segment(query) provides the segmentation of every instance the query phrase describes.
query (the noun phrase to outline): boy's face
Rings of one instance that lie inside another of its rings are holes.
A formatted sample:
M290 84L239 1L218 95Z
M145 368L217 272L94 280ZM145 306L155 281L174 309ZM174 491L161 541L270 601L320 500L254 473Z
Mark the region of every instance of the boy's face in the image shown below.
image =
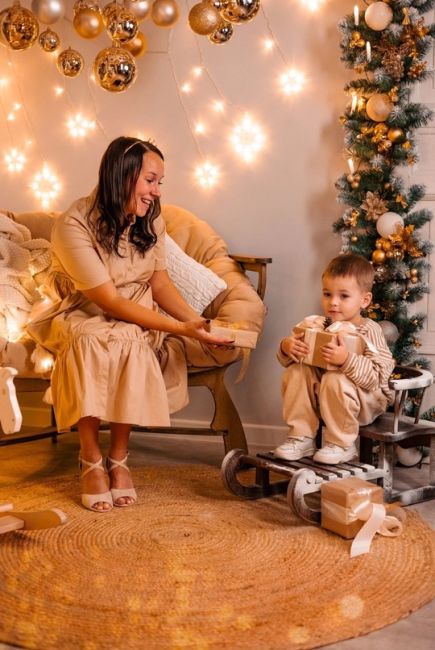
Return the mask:
M334 321L350 321L357 326L361 321L360 311L370 304L372 297L372 293L362 291L357 282L355 276L341 276L333 277L325 275L322 281L323 288L322 305L325 316L329 317Z

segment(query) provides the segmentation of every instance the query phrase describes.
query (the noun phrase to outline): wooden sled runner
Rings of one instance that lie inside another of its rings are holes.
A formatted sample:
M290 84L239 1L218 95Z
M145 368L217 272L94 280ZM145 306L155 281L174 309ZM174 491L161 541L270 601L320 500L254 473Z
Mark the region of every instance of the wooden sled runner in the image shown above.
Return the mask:
M0 534L18 530L32 530L56 527L67 522L67 517L62 510L55 508L40 511L22 512L14 511L12 503L0 504Z

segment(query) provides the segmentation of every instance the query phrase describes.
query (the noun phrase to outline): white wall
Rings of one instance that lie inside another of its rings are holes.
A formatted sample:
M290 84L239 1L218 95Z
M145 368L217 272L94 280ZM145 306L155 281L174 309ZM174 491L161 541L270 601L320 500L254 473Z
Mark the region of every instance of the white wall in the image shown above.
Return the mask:
M323 266L339 250L340 242L330 227L340 212L333 183L346 167L343 152L343 131L338 119L346 100L342 89L349 75L340 61L338 20L354 6L347 0L327 1L318 14L311 14L296 0L263 0L264 10L251 23L237 28L231 42L215 47L204 37L196 37L187 25L187 3L180 2L182 16L172 35L146 21L142 28L149 40L149 53L139 60L139 76L134 86L120 96L103 91L87 78L94 54L109 44L105 34L90 42L77 37L67 19L53 26L65 46L70 45L84 54L87 70L77 79L64 81L67 92L57 99L52 88L63 83L52 58L36 46L25 52L11 52L0 46L0 76L9 76L12 82L0 93L4 116L13 100L24 104L13 124L1 119L1 140L4 146L29 137L34 141L25 173L15 179L3 171L0 177L0 206L16 211L37 209L37 202L28 189L29 179L46 159L62 180L63 191L53 209L64 209L77 197L88 192L95 182L100 158L109 141L120 134L151 136L163 150L167 161L163 201L180 204L208 221L227 240L230 250L272 257L266 299L269 312L263 337L254 355L246 379L231 391L252 436L262 432L265 441L274 439L282 424L279 391L281 370L274 353L281 337L304 315L318 312L319 278ZM246 109L262 123L267 133L267 148L253 166L247 168L234 155L227 142L229 128ZM192 170L200 156L186 117L194 123L200 116L210 125L209 135L196 137L203 154L222 166L222 180L214 191L204 192L192 181ZM264 53L260 40L268 36L266 15L286 63L302 69L309 80L302 94L287 99L278 91L277 78L285 67L279 52ZM69 140L64 123L70 113L79 111L98 118L99 128L85 143ZM216 117L208 107L216 97L216 86L228 103L224 117ZM180 84L187 80L193 81L195 92L181 100L174 78L174 72ZM195 403L181 417L204 419L206 409ZM202 62L209 72L195 82L191 69ZM73 0L67 0L71 20Z

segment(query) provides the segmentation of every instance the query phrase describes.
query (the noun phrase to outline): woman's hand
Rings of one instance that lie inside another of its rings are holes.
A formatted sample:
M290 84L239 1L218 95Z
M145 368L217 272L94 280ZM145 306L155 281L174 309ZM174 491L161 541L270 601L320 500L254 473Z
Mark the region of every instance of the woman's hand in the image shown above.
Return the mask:
M233 340L229 339L225 339L214 336L208 332L206 328L207 324L207 320L201 319L202 320L189 321L182 323L183 331L179 332L183 335L187 336L213 346L233 347Z
M342 366L346 361L348 357L349 353L345 346L344 342L339 333L338 335L337 333L336 342L332 341L326 345L322 347L321 351L324 359L330 364L334 365L338 367Z
M280 346L282 352L287 356L293 361L297 363L303 360L303 359L309 352L309 346L303 341L304 333L300 331L300 333L291 335L282 339Z

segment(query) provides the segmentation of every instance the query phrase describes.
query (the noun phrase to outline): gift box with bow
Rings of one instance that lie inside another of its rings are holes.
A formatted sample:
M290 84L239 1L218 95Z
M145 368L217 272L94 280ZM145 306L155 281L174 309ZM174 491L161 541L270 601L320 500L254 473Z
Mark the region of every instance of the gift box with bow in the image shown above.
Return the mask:
M335 340L339 334L347 350L352 353L362 354L364 349L364 342L361 336L358 334L357 329L352 323L345 321L336 321L325 328L325 317L313 315L307 317L293 328L293 334L304 333L304 342L307 343L310 349L308 354L302 360L303 363L329 370L336 369L336 366L327 363L324 358L321 351L323 346Z
M403 511L394 504L384 505L383 488L355 476L321 484L321 526L347 539L354 539L351 548L351 557L369 552L372 540L376 533L386 536L398 536L402 531Z

